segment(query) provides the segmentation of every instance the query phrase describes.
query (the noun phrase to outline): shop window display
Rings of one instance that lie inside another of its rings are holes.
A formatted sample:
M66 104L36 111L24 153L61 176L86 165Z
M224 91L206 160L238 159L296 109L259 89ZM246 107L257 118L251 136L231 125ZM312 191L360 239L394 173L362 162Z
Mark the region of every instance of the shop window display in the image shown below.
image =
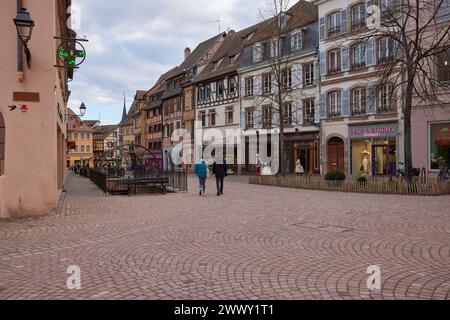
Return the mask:
M366 139L364 140L356 140L352 141L352 174L355 176L378 176L395 175L397 165L396 148L396 139Z
M450 122L446 123L440 123L430 124L430 164L431 170L440 170L440 163L450 167Z

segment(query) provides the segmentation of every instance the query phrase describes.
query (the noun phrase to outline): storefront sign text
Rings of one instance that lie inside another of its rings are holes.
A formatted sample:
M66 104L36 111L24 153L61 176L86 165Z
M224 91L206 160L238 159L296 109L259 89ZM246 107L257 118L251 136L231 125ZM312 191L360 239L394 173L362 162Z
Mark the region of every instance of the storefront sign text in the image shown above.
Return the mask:
M349 132L349 136L354 139L357 138L362 138L385 137L396 137L398 134L398 125L375 125L373 126L366 126L354 127L350 127Z

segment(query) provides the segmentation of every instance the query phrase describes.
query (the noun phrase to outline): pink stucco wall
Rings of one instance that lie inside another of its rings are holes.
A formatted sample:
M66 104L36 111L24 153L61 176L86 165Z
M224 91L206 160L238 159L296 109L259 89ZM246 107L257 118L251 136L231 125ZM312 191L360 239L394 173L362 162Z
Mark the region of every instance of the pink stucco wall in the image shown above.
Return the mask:
M30 13L35 25L29 46L32 56L31 70L24 64L25 81L22 83L17 80L17 58L16 31L12 20L16 14L16 0L1 0L0 5L0 37L2 41L0 48L0 109L5 119L6 134L5 155L5 175L0 184L0 192L1 202L4 208L2 215L9 217L36 216L46 214L57 206L58 182L58 161L65 161L57 156L58 147L57 128L60 127L60 136L65 134L65 126L59 119L56 107L58 101L63 109L65 105L63 100L57 71L54 67L56 58L56 44L53 37L56 33L55 26L56 0L24 0L23 5ZM27 102L13 101L13 92L40 92L40 102ZM12 104L25 104L30 108L26 114L19 111L10 112L8 106ZM64 140L60 137L59 144Z
M412 115L412 142L413 164L415 168L425 168L430 172L429 161L429 123L441 121L450 121L450 105L444 107L442 106L431 108L415 108Z

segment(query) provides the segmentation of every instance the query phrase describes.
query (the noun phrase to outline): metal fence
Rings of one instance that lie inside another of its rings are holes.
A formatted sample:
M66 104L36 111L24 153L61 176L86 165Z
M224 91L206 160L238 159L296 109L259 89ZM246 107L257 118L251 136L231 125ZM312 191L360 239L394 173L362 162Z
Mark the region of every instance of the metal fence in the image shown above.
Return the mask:
M89 178L103 191L112 195L123 194L133 195L138 194L150 194L159 192L163 194L167 192L188 192L187 173L184 171L165 171L161 172L157 171L153 172L145 171L126 171L122 169L110 169L93 169L89 170Z

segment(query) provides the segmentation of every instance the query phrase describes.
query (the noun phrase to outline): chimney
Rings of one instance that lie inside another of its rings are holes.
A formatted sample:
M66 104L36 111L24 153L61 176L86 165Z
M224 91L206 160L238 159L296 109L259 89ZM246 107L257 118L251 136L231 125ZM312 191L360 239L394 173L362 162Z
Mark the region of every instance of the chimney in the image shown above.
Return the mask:
M187 47L184 52L184 58L185 60L189 57L191 53L191 49L188 47Z

